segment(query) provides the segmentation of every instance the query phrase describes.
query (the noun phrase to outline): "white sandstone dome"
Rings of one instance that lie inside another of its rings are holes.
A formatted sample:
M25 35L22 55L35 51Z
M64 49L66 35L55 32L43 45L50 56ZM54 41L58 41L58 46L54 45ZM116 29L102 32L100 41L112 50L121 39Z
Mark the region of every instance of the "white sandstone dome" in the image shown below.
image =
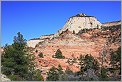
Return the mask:
M63 28L56 33L55 36L59 35L59 34L63 32L61 31L66 31L67 29L72 32L75 31L73 32L78 33L81 29L85 29L96 28L100 28L102 24L93 16L88 16L85 14L78 14L75 16L73 16L69 18L69 19L63 27Z

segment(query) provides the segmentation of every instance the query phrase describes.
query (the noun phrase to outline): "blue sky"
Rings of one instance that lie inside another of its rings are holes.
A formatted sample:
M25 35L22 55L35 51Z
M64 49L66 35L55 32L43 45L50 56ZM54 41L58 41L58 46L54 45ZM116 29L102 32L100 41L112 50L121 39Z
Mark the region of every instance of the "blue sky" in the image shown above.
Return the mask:
M94 16L102 23L112 21L116 21L121 19L121 4L118 0L118 2L112 1L114 2L106 2L108 1L102 2L98 1L98 2L93 1L91 2L87 1L85 2L81 1L77 2L43 2L39 1L35 2L21 2L16 1L10 2L5 1L7 2L2 2L2 45L5 45L6 43L11 44L13 41L13 37L17 34L15 33L20 32L25 36L23 37L27 40L34 38L37 38L43 35L55 33L60 29L62 28L65 23L68 19L70 17L79 13L84 13L88 15Z

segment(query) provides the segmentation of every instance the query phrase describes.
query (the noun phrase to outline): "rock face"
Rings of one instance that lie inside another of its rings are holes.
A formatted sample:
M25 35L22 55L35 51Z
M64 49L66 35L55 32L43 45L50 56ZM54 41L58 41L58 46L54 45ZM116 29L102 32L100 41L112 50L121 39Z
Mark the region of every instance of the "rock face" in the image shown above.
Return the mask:
M27 42L28 47L30 47L35 48L35 47L39 42L43 42L47 40L51 40L49 39L53 38L54 34L49 34L51 35L44 35L39 38L32 39L28 41Z
M33 48L40 42L42 42L46 40L53 39L54 37L58 37L61 33L67 30L68 30L72 33L77 33L82 29L86 29L97 28L101 28L101 24L102 25L94 16L88 16L84 14L78 14L75 16L70 17L68 21L66 23L61 30L59 30L56 34L44 35L39 38L40 39L29 40L27 43L29 47L33 47Z
M36 45L40 42L44 41L45 40L37 39L32 39L28 41L27 42L27 46L30 47L35 48Z
M38 53L35 53L36 58L37 66L39 69L43 70L43 75L46 79L46 72L53 66L57 67L60 63L64 71L68 66L73 72L76 72L80 70L80 67L78 61L78 59L82 53L82 55L90 54L101 63L101 56L103 52L106 52L106 55L105 60L107 60L107 62L104 62L104 66L109 66L110 54L110 49L115 50L115 51L120 47L121 37L121 25L113 25L113 26L101 28L96 28L88 30L84 33L76 34L74 34L70 31L66 31L58 37L50 40L45 41L37 46L34 50L38 50ZM63 55L64 57L65 55L65 59L60 59L52 58L52 54L53 55L56 53L57 49L60 49ZM72 61L75 57L77 62L72 64L68 63L68 60L71 61ZM38 55L41 51L44 55L44 58L39 58ZM93 76L96 80L98 78L94 76Z
M109 22L102 24L103 27L107 27L120 25L121 23L121 21L116 21L112 22Z
M92 16L88 16L84 14L78 14L78 15L71 17L66 23L63 28L56 33L57 34L45 35L43 36L38 39L31 40L29 44L30 45L33 47L35 47L33 51L34 55L36 56L35 60L37 63L37 67L42 70L43 76L46 77L46 72L53 66L57 67L60 63L64 71L68 66L73 72L76 72L80 70L80 68L78 60L81 54L83 55L90 54L95 58L101 63L101 56L103 52L106 52L106 56L105 60L108 62L104 63L104 66L109 66L108 63L109 63L110 55L110 51L111 49L116 51L119 46L120 48L121 36L121 21L111 22L106 23L102 24L94 17ZM60 49L63 55L64 57L65 55L65 59L57 59L52 57L56 52L59 48ZM69 61L72 61L75 57L76 59L76 63L71 64L67 62ZM42 53L44 54L44 58L39 58L38 54L40 53ZM85 31L82 30L86 29L85 30ZM39 52L34 52L37 51Z
M61 30L58 31L55 35L55 37L62 33L62 32L67 30L67 29L73 33L74 31L74 33L78 33L81 29L85 29L96 28L100 28L102 24L94 17L92 16L88 16L84 14L78 14L75 16L70 17L68 21L66 23Z
M39 38L41 39L49 39L53 38L54 34L49 34L51 35L44 35Z

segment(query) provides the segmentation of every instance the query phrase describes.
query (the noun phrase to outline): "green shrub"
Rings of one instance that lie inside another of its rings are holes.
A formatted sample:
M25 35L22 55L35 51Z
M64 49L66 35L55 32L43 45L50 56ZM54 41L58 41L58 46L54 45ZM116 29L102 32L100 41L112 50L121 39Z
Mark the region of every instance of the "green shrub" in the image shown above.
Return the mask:
M39 53L38 55L41 59L42 58L44 57L43 54L43 53Z
M50 68L49 73L48 71L46 80L49 81L58 81L59 79L59 74L56 68L53 66L54 67Z
M37 53L38 51L39 50L34 51Z
M53 57L56 58L60 59L64 59L65 58L62 54L61 50L59 49L58 49Z

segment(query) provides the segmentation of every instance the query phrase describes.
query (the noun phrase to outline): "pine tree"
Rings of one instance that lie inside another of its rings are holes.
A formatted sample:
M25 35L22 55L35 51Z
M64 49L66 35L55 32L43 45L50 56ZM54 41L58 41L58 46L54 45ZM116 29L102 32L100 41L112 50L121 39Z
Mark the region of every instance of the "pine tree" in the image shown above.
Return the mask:
M37 81L44 81L44 79L41 75L41 72L38 68L36 71L35 69L34 80Z
M59 48L56 52L54 57L60 59L64 59L65 58L62 54L61 50Z
M58 81L59 79L59 74L56 68L53 66L49 71L47 74L47 76L46 80L49 81Z
M111 58L110 60L111 62L110 63L114 69L120 69L121 65L121 47L119 47L117 51L113 52L112 50L111 54Z
M39 80L35 78L34 77L35 72L36 74L35 69L35 64L33 60L34 60L34 56L32 53L31 55L26 45L26 41L23 36L19 31L17 34L19 36L15 36L14 39L14 43L11 45L6 45L4 48L4 53L2 55L2 62L1 60L2 68L2 73L6 75L12 80Z
M107 69L104 67L102 67L100 71L101 72L100 76L100 80L103 81L107 81L108 79L107 73Z
M41 59L42 58L44 57L43 54L43 53L39 53L38 55Z
M59 81L67 81L68 79L68 75L67 77L66 73L64 73L62 68L60 64L59 64L57 69L59 74Z
M73 74L72 69L71 71L69 67L67 67L65 71L65 73L70 75Z
M85 65L85 67L86 69L93 68L93 65L94 59L91 55L87 54L85 57L84 61Z
M116 80L119 80L122 79L120 78L121 77L120 75L121 75L121 47L118 48L117 51L114 51L114 52L112 51L110 55L111 55L111 58L110 58L110 65L111 65L111 68L113 68L110 71L113 72L113 78L116 78ZM117 79L118 78L118 79Z
M79 58L80 62L80 67L81 65L80 69L80 72L79 72L83 77L85 67L84 58L84 56L80 55L80 60Z
M91 55L88 54L84 56L80 55L79 62L80 60L80 67L81 65L80 70L81 71L77 72L83 76L79 79L82 80L98 80L98 78L94 72L98 70L99 70L99 64L97 60ZM86 72L87 76L85 77L83 77L84 72ZM95 78L90 78L93 77ZM91 76L90 74L91 72Z
M64 74L59 75L59 81L68 81L68 75L66 73L62 73Z
M58 70L59 74L63 74L63 70L60 64L58 66Z

